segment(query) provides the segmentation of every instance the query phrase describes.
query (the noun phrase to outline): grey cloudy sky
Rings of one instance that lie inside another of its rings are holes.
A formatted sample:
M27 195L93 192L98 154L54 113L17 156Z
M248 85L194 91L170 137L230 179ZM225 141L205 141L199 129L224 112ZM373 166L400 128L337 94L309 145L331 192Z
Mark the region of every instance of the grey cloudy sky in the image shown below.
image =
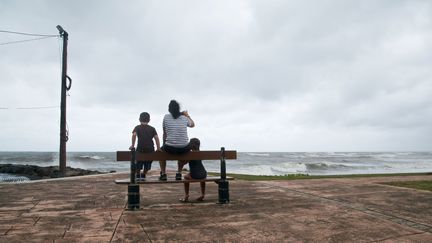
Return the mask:
M432 1L411 0L319 1L200 1L7 1L0 1L0 29L34 33L57 34L56 25L60 24L70 33L68 75L74 80L68 98L68 124L71 137L67 145L69 151L107 151L126 150L130 144L131 129L138 123L139 112L148 111L152 117L151 123L161 135L161 124L170 99L177 99L198 125L189 131L190 137L199 137L205 149L217 149L222 146L244 151L432 151ZM16 109L25 107L58 106L60 102L60 40L54 38L12 45L0 45L0 150L57 151L59 146L59 109ZM26 37L0 33L0 43L22 39Z

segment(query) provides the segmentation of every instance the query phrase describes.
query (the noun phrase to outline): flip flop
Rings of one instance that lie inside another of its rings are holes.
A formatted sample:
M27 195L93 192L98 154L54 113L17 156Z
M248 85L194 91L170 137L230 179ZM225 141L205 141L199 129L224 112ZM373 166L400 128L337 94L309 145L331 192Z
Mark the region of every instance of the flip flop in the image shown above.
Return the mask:
M179 201L185 203L189 202L189 198L187 197L179 199Z

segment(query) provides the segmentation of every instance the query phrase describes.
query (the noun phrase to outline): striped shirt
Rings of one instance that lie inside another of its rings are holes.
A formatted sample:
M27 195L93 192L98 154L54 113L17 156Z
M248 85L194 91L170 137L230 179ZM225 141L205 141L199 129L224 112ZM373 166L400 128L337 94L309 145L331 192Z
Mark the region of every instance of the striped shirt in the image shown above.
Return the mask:
M192 125L190 120L186 116L182 115L176 119L173 118L171 114L166 114L164 117L163 121L163 125L164 131L166 134L166 139L165 144L169 145L169 146L181 148L181 147L185 147L189 142L187 131L187 127L189 127Z

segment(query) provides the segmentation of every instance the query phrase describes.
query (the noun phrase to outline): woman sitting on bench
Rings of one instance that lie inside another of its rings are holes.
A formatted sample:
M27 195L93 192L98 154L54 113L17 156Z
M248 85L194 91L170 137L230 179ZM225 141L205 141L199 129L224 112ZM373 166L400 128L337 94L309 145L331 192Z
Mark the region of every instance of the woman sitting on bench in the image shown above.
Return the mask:
M180 106L178 102L174 100L171 100L168 107L169 113L164 116L163 123L163 145L161 148L161 150L171 154L184 154L190 151L187 130L188 127L192 128L196 125L189 115L187 111L180 112ZM166 168L166 161L160 161L161 173L159 180L167 181ZM180 167L182 163L180 160L178 163L178 168L175 179L180 181L182 178L181 171Z
M190 162L189 160L189 167L190 172L184 176L184 179L188 180L199 179L204 179L207 177L207 173L203 165L201 160L191 160ZM190 146L192 151L199 151L200 147L200 140L196 138L192 138L190 141L189 146ZM184 186L185 195L183 199L179 200L183 202L188 202L189 200L189 193L190 183L186 182L185 181ZM205 196L205 182L200 182L201 192L201 196L196 199L196 201L203 201ZM187 163L188 163L188 162L183 162L180 169L182 169L183 165Z

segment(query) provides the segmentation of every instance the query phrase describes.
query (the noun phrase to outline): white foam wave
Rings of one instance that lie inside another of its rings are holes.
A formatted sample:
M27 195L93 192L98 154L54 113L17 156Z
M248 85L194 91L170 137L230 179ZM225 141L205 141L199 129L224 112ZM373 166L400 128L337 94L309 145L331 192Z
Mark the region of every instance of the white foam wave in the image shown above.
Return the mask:
M81 155L83 156L78 156L78 158L88 160L86 159L100 160L104 159L104 157L95 155Z
M30 179L24 176L12 175L10 174L0 173L0 183L16 182L20 182L29 181Z
M267 153L246 153L247 155L252 156L260 156L267 157L271 155Z

